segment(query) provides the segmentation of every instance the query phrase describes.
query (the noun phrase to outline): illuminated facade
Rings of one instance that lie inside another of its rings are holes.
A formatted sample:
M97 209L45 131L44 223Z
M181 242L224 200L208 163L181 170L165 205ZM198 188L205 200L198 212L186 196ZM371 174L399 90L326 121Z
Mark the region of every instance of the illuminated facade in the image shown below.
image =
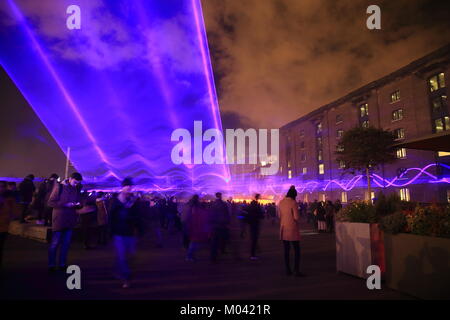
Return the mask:
M327 199L349 201L365 198L366 186L365 178L345 172L342 163L337 163L335 153L338 142L345 131L357 126L372 126L392 131L399 142L422 137L450 130L450 112L447 98L450 79L450 44L382 78L360 88L335 101L323 106L312 112L280 128L280 177L284 182L298 185L302 194L299 199L308 201ZM446 202L450 196L450 153L404 149L397 149L396 154L398 159L392 163L385 165L371 175L375 193L383 189L388 193L396 192L402 199L423 202Z

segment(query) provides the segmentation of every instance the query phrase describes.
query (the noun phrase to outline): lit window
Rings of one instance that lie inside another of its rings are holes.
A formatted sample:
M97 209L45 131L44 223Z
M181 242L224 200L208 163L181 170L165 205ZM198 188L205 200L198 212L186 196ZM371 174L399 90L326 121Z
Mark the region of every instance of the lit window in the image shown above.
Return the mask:
M444 124L441 118L440 119L436 119L434 122L434 128L436 133L441 132L444 130Z
M395 121L402 120L403 118L403 111L402 109L398 109L392 112L392 120Z
M345 169L345 162L341 160L339 162L339 169Z
M405 132L403 128L399 128L399 129L394 130L394 134L395 140L397 140L404 139L405 137Z
M325 202L326 201L326 197L325 193L320 193L319 197L319 201L321 201Z
M308 202L309 201L308 198L308 193L305 193L304 196L304 202Z
M443 157L450 156L450 152L439 151L438 153L438 157Z
M303 167L302 172L303 174L307 174L307 168L305 167Z
M373 190L371 193L370 199L372 202L375 197L375 193ZM364 195L365 193L365 199L367 199L368 191L365 191Z
M400 148L396 150L396 158L401 159L407 158L406 157L406 149L404 148Z
M323 154L322 150L319 150L318 153L318 161L322 161L323 159Z
M359 109L360 111L360 118L365 117L369 115L368 113L369 109L368 111L368 105L367 103L365 104L360 105Z
M391 94L391 102L395 102L400 100L400 91L398 90L392 93Z
M292 171L290 170L288 170L288 179L292 179Z
M317 134L321 134L322 130L322 124L323 123L319 122L316 127L316 132Z
M365 128L369 128L369 124L370 125L368 120L366 120L362 122L362 127Z
M408 188L401 188L399 192L400 196L400 199L403 201L410 201L410 193Z
M336 118L336 124L339 124L343 122L343 118L342 115L337 115Z
M289 159L287 163L287 168L291 168L291 162Z
M343 191L342 193L341 191L341 202L343 203L347 203L348 199L347 192Z
M324 174L324 164L319 164L318 168L319 170L319 174Z
M435 75L430 78L429 79L429 87L431 92L432 92L445 87L445 78L444 73L440 73L436 75Z
M337 130L336 134L337 138L341 138L343 136L344 132L342 129L338 129L340 130Z
M447 202L450 203L450 189L448 189L447 192Z
M336 148L337 152L343 152L344 150L344 146L340 144L338 144Z

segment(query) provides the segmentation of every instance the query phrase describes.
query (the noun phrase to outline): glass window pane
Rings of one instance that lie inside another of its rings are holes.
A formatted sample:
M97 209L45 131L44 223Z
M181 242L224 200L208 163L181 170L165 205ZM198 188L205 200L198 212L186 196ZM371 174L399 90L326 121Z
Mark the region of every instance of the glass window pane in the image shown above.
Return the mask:
M429 83L430 91L435 91L439 88L437 76L434 76L429 79Z
M445 77L444 73L440 73L438 76L439 82L439 87L441 88L445 87Z
M444 119L445 119L445 130L450 130L450 119L447 115Z
M443 122L442 119L436 119L435 122L435 130L436 132L440 132L444 130L443 126Z

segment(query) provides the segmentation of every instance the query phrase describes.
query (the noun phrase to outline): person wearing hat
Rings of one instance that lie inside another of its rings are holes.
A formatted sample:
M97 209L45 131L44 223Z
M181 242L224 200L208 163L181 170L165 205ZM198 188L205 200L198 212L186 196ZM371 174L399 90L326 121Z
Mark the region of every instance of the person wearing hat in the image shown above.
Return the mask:
M111 221L111 233L113 238L116 254L116 261L117 275L122 282L122 288L129 288L131 284L131 272L129 266L130 257L134 256L137 239L137 234L142 235L144 229L142 215L140 211L140 207L137 200L133 193L133 183L132 179L128 177L122 183L122 189L117 198L113 198L109 209Z

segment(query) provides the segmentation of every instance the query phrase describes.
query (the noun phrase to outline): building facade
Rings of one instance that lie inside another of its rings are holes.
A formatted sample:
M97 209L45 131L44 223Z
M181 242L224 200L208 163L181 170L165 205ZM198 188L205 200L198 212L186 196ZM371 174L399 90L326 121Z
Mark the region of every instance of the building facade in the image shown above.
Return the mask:
M339 199L346 202L365 198L367 183L365 178L345 170L344 164L336 161L336 148L344 132L356 126L372 126L392 131L399 142L440 133L450 129L450 112L447 98L450 81L450 44L382 78L372 82L280 128L280 174L282 181L292 181L301 191L300 200L332 200ZM396 153L397 159L392 163L383 165L373 172L372 183L374 194L382 190L386 194L397 192L402 199L423 202L449 202L450 186L447 179L450 175L450 153L397 148Z

